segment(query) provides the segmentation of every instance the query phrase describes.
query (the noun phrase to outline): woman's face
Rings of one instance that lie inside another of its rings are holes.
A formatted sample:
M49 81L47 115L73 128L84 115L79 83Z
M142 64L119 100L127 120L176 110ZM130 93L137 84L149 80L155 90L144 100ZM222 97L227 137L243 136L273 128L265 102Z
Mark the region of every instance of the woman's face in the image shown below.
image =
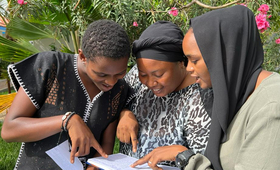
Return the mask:
M169 62L150 59L144 58L140 58L138 59L137 60L137 64L139 72L139 78L142 84L146 85L156 96L160 97L165 96L171 92L180 90L183 87L180 87L184 79L186 74L186 70L183 62Z
M105 92L111 90L118 80L123 78L126 73L127 69L127 67L128 57L126 57L116 60L106 57L96 57L92 60L87 59L86 64L86 73L88 76L100 90Z
M185 55L188 59L187 72L188 70L191 74L191 76L196 78L196 83L199 83L200 87L204 89L213 87L212 86L209 72L203 58L197 43L194 35L192 29L190 29L184 37L182 47L183 45L183 51Z

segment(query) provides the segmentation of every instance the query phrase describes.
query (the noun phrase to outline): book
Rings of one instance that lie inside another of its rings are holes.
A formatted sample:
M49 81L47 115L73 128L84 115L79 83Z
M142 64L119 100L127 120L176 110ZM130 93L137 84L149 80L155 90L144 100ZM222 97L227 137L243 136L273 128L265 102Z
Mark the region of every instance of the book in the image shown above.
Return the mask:
M144 165L139 165L134 168L130 167L131 164L138 160L138 159L125 155L121 153L117 153L117 154L108 155L108 158L98 157L88 159L88 161L87 162L100 168L106 170L134 170L138 169L145 170L152 170L148 165L147 163L143 164ZM180 170L180 169L176 167L172 167L164 165L157 165L160 167L164 170Z
M56 163L61 169L66 170L70 170L68 169L75 170L79 170L83 169L83 165L79 159L77 158L79 157L75 157L75 159L73 165L70 161L70 154L69 149L68 142L67 140L65 141L59 145L45 152L56 162Z

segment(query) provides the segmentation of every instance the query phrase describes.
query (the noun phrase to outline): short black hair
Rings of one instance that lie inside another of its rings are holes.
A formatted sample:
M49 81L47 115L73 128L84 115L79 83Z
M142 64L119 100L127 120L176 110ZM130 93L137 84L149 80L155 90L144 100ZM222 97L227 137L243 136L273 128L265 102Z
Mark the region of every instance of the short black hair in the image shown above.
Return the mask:
M119 24L115 22L110 20L102 19L103 20L98 20L91 23L86 30L82 40L82 50L85 57L91 60L94 60L94 57L98 56L99 57L106 57L114 59L118 59L126 57L129 57L131 51L129 39L127 34L125 30Z

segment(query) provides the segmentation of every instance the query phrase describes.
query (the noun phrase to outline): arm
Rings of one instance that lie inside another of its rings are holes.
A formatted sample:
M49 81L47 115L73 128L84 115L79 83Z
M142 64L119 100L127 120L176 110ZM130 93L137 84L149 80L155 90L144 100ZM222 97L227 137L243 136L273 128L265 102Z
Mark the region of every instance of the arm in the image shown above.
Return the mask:
M115 120L115 121L109 124L109 125L104 132L102 139L102 143L101 145L104 150L107 154L112 154L113 152L115 140L116 130L117 125L118 121L119 120ZM98 154L97 152L95 155L96 158L96 156L100 156L99 152Z
M62 115L52 117L44 118L32 118L32 117L36 111L36 109L22 88L20 87L16 95L10 108L8 113L5 118L2 129L2 133L1 135L4 140L8 142L26 142L37 141L45 138L60 132Z
M137 144L138 142L137 138L138 130L138 123L134 115L130 110L126 109L124 109L120 114L120 118L117 129L117 137L121 142L126 143L130 143L130 141L132 142L133 152L136 152L137 148Z
M110 123L108 127L106 129L103 134L102 143L101 145L104 150L107 154L112 154L113 152L114 145L115 141L116 128L118 121L118 120L113 121L115 122ZM87 170L99 170L99 168L93 165L88 165ZM96 157L100 156L100 154L98 152L93 156Z
M241 144L236 160L234 164L234 169L239 170L244 169L248 170L263 169L270 170L279 169L280 165L279 159L280 147L280 110L279 97L277 95L278 101L274 101L265 103L262 107L258 107L250 113L250 117L246 119L246 128L240 130L245 131L244 140ZM223 143L221 149L221 156L225 155L226 151L235 146L231 144ZM227 162L226 158L221 157L221 161L222 165L226 166ZM234 123L233 127L229 130L233 131L237 126L241 125L237 123ZM261 105L263 100L259 101L254 100L254 104ZM272 97L271 95L267 97L267 101ZM262 99L266 100L265 95ZM278 93L276 91L272 92L270 93ZM245 112L242 112L241 116Z
M229 127L228 131L229 133L229 138L226 142L221 145L220 160L222 165L224 169L231 169L240 170L244 169L248 170L263 169L269 170L268 169L274 170L280 167L279 157L280 149L279 145L280 137L280 114L279 116L280 105L274 101L270 103L265 103L262 107L254 106L250 107L251 112L246 110L247 113L243 112L239 112L242 114L237 114L235 118ZM195 169L204 170L211 165L208 159L202 155L197 154L191 158L191 159L185 170L191 170ZM259 101L255 100L255 105L262 105L263 103Z
M60 132L61 128L62 120L62 115L44 118L34 118L32 117L36 111L36 109L22 88L20 87L9 110L9 113L6 115L2 129L1 135L4 140L8 142L26 142L37 141L45 138ZM70 159L72 163L74 160L74 156L80 156L87 155L91 146L95 148L102 156L107 157L107 156L101 147L95 139L89 128L87 126L83 121L79 115L72 116L67 125L68 132L72 142L72 148L78 148L79 146L79 151L72 149Z

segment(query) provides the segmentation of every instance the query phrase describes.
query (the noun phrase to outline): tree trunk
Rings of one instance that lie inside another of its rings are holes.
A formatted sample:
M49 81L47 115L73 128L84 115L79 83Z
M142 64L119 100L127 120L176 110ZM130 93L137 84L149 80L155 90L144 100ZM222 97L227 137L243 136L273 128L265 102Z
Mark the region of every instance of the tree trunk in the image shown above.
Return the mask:
M8 92L10 95L11 91L11 88L9 78L6 79L7 81Z

